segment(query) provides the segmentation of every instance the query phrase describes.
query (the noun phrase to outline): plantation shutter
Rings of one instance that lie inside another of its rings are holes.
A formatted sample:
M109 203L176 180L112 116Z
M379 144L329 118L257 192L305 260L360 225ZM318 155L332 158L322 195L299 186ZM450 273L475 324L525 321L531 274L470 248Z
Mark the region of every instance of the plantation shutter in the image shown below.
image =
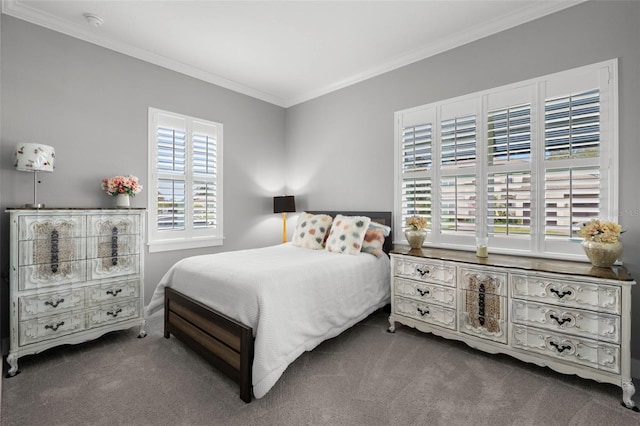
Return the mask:
M592 71L575 76L571 80L559 79L548 84L544 104L544 137L545 189L544 234L546 240L563 240L576 237L580 224L592 218L598 217L604 212L600 201L602 196L601 125L601 74Z
M156 216L156 229L161 230L184 230L186 217L185 192L187 178L186 173L187 157L186 122L180 118L161 115L159 118L157 128L157 146L156 165L157 169Z
M439 216L440 234L474 235L476 230L477 209L477 178L476 174L477 156L477 131L478 127L477 116L477 99L472 99L442 106L440 110L439 123L440 127L439 162L441 175L439 189Z
M532 207L532 101L535 86L524 86L513 89L489 94L487 100L486 127L487 125L486 139L487 188L486 195L486 218L488 234L494 237L507 238L530 238L532 231L531 211Z
M193 215L192 219L194 228L215 228L217 225L217 130L216 126L203 123L194 123L194 131L192 137L192 149L193 179L192 191L193 211Z
M432 219L432 198L431 193L433 157L433 140L434 136L433 119L433 110L424 110L402 116L401 131L401 169L402 173L401 182L402 187L400 196L401 200L401 219L404 226L408 217L415 215L425 217L428 223L427 228L431 227Z

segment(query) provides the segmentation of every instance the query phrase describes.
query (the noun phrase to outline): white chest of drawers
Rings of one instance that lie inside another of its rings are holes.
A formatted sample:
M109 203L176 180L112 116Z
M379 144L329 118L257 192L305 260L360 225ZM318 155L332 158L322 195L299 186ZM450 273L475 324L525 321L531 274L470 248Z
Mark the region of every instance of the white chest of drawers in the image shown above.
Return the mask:
M631 397L635 392L630 370L631 288L635 283L623 267L595 268L585 263L494 255L484 259L477 258L474 253L435 249L410 250L406 247L396 247L391 254L392 274L390 332L395 332L396 322L447 338L462 341L475 348L491 353L504 353L524 361L551 368L556 371L617 385L623 389L623 403L629 408L636 407Z
M10 349L7 358L9 364L8 377L18 373L18 357L36 353L61 344L75 344L96 338L107 332L139 326L139 336L144 338L143 289L143 254L141 250L144 231L144 209L10 209Z

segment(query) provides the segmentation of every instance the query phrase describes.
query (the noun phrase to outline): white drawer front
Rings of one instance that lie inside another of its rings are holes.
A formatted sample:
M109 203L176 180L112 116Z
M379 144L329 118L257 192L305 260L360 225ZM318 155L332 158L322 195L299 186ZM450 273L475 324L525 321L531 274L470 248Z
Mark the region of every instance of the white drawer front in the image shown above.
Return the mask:
M458 270L458 287L466 290L479 291L483 291L486 293L495 294L503 296L507 296L507 274L502 272L498 272L486 269L484 270L462 267Z
M447 265L442 262L423 260L417 260L406 257L394 258L394 262L395 274L402 277L454 287L455 287L455 269L452 265Z
M459 309L460 313L460 331L464 333L487 339L501 343L507 343L507 309L506 298L498 295L471 291L461 291L461 301Z
M516 348L541 354L569 362L619 374L620 370L620 349L617 345L566 335L526 327L513 324L512 329L512 335L511 346Z
M20 322L19 341L19 345L21 346L55 338L84 330L85 328L85 320L83 311L73 311L65 314L44 317Z
M139 255L129 255L127 256L119 256L115 258L99 258L88 260L90 269L89 274L89 280L96 280L119 276L127 275L138 274L140 270L139 265Z
M513 274L511 278L511 294L513 298L517 298L542 302L555 305L572 307L616 314L620 314L621 289L615 286L603 285L596 285L561 279L549 279L524 275Z
M592 339L608 341L614 343L620 343L620 317L606 314L549 305L513 300L512 305L512 321L516 323L574 335Z
M131 300L113 304L105 304L95 309L92 309L87 312L87 322L88 328L94 328L129 319L139 317L139 300Z
M134 235L140 233L139 226L139 215L93 215L88 218L88 236L111 236L115 234L118 235Z
M55 241L51 239L31 240L19 241L19 262L20 266L57 262L65 262L85 259L85 239L77 238L61 239Z
M70 262L62 262L54 264L44 264L19 267L19 290L27 290L49 287L66 284L82 282L86 281L86 260Z
M139 239L138 235L125 234L121 235L93 237L87 239L87 258L101 258L116 257L126 255L138 254L140 252Z
M64 312L74 309L82 309L84 305L83 289L68 289L63 291L19 297L20 319L23 320L39 315L47 315Z
M118 302L121 300L133 297L138 298L139 281L135 280L136 281L123 281L96 286L86 287L86 300L88 305L93 306L99 305L106 302Z
M456 326L456 315L454 309L450 309L434 304L429 304L407 299L396 297L394 300L394 313L428 323L455 330Z
M36 215L32 216L19 216L18 230L19 240L29 240L50 239L54 233L61 239L70 238L79 238L85 236L85 216L65 216L61 217L53 216L41 216Z
M395 294L401 296L412 299L430 303L434 303L455 309L456 305L456 292L455 288L442 286L435 284L424 283L400 278L395 278Z

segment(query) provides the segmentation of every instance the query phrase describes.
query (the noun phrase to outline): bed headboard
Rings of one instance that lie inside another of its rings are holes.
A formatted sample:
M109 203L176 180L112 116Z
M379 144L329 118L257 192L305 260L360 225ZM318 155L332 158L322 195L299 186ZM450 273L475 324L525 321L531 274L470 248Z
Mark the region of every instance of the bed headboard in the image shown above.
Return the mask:
M392 213L390 212L355 211L314 211L308 210L307 213L316 214L326 214L335 218L336 214L341 214L345 216L367 216L373 221L387 226L392 227ZM383 247L384 252L388 254L392 250L393 244L392 240L393 230L392 230L389 236L385 238L385 241Z

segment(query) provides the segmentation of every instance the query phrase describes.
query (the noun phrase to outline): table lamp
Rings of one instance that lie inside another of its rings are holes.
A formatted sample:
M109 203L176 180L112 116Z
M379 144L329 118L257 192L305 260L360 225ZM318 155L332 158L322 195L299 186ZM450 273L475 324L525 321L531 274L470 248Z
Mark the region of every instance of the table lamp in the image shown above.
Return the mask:
M37 176L38 172L53 172L55 163L55 151L53 147L47 145L31 143L16 144L15 155L15 166L16 170L21 171L33 172L34 176L34 200L33 204L24 204L28 208L44 208L44 204L37 203Z
M295 204L295 200L294 196L277 196L273 198L273 213L282 213L283 223L283 243L286 243L287 239L286 222L286 216L287 212L296 212Z

